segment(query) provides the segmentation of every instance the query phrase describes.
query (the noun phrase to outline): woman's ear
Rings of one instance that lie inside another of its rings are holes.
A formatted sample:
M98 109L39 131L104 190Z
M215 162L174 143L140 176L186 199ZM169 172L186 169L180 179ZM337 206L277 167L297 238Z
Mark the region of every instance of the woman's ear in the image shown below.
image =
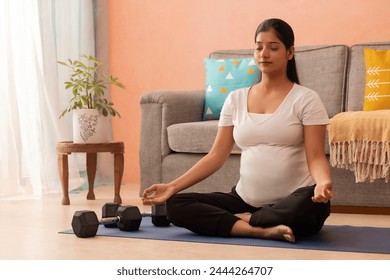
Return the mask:
M295 48L293 45L288 51L288 60L292 60L293 56L294 57L295 52Z

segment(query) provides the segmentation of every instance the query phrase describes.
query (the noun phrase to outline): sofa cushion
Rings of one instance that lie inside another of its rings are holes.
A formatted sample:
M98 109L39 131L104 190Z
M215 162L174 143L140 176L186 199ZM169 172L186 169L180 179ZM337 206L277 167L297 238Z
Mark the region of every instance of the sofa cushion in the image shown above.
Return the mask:
M347 90L346 95L347 99L346 106L346 111L359 111L363 110L365 89L366 75L365 63L364 48L367 48L379 50L383 50L390 49L390 42L382 42L378 43L370 43L358 44L351 46L349 63L348 68Z
M255 63L254 58L240 58L218 59L212 59L208 58L204 60L206 68L206 87L205 104L203 116L203 120L219 119L222 107L226 98L231 91L241 88L251 86L259 81L259 70Z
M345 85L345 81L347 72L348 50L348 46L344 45L324 45L320 46L315 46L297 47L295 53L298 76L302 85L314 90L318 93L322 100L330 118L343 111L344 107Z
M367 48L364 49L365 58L366 78L366 82L364 100L364 104L363 111L379 110L390 109L390 50L378 50Z
M207 121L182 123L172 125L167 128L168 136L168 141L170 149L175 152L190 153L200 153L204 154L209 152L214 142L217 133L218 127L218 120ZM233 149L232 153L240 153L240 148L235 145Z

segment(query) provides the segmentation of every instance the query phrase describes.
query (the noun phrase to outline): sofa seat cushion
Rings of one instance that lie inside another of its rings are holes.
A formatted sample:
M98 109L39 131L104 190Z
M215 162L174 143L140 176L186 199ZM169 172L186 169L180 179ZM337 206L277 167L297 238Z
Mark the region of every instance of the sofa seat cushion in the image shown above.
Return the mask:
M218 127L218 120L213 120L209 121L191 122L185 123L181 123L172 125L167 128L168 136L168 142L170 149L175 152L188 153L202 153L204 154L209 152L214 142L217 133ZM235 145L232 152L233 154L240 153L240 148Z
M216 136L218 128L218 120L212 120L210 121L205 121L182 123L170 125L167 129L168 139L168 143L171 150L175 152L182 153L198 153L205 154L209 152L212 146ZM325 148L325 153L329 155L328 132L326 133ZM231 154L241 154L241 149L236 145L234 145Z

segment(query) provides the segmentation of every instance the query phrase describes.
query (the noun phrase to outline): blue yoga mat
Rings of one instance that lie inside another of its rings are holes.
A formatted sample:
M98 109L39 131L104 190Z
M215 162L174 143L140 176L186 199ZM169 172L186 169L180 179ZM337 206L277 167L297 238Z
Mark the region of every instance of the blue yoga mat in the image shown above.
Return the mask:
M390 254L390 228L366 227L361 227L345 225L325 225L321 231L317 234L312 236L299 239L293 244L286 242L251 238L229 237L230 238L201 236L193 233L185 229L171 225L167 227L155 227L151 221L151 217L147 216L142 219L141 225L139 230L134 232L125 232L115 228L106 228L100 224L97 235L101 236L161 240L221 244L272 247L297 249L320 250L332 251L355 252L371 253ZM73 234L73 230L67 230L59 233Z

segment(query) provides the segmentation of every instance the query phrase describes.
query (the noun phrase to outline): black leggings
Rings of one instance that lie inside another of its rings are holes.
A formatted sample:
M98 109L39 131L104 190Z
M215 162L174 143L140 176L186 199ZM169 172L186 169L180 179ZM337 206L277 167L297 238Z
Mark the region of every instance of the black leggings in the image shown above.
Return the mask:
M326 203L314 203L311 199L314 193L314 186L309 186L298 189L288 196L275 203L258 208L251 206L244 202L236 192L234 187L230 193L223 193L219 192L209 193L180 193L173 196L167 201L167 213L169 218L174 225L186 228L200 235L217 236L229 237L233 226L239 218L233 214L249 212L252 213L249 224L253 226L264 227L270 227L278 225L284 225L288 226L292 229L295 236L305 236L314 234L320 231L326 219L330 214L330 202Z

